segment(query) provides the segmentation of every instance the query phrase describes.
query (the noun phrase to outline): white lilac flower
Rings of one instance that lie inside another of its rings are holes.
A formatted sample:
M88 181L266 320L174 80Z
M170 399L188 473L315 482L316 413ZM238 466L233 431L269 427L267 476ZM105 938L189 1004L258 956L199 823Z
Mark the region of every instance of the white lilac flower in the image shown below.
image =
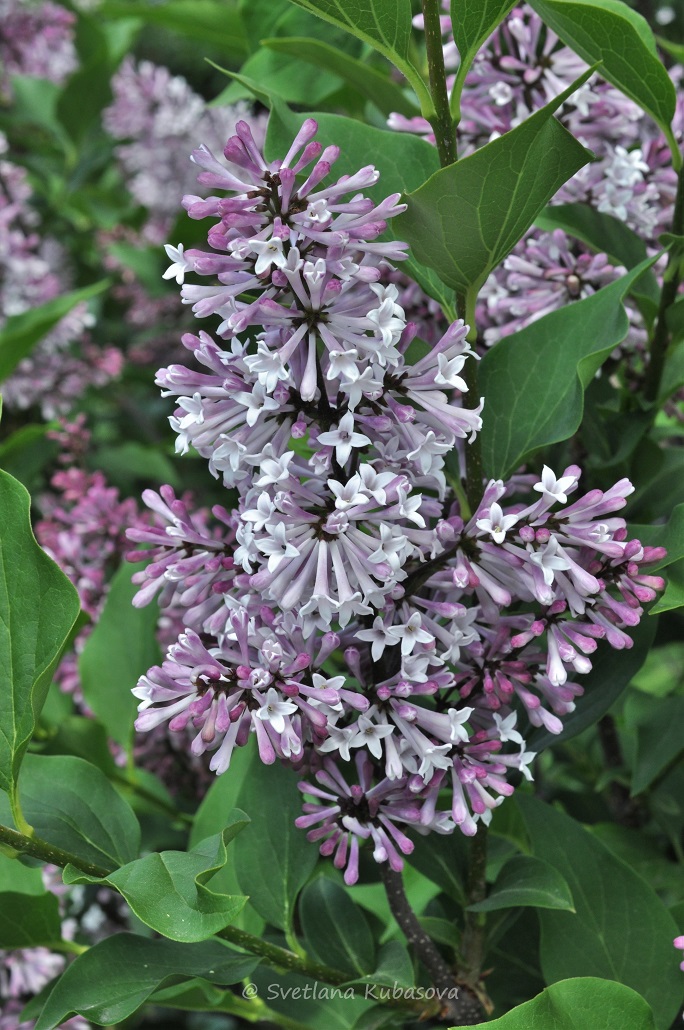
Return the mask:
M192 263L185 257L183 244L180 244L176 247L166 244L164 248L168 257L173 262L163 274L163 279L169 279L174 278L179 285L183 285L185 273L192 267Z
M491 535L495 543L499 544L503 543L507 531L517 523L518 519L516 515L504 515L499 503L493 502L490 507L488 517L477 519L476 524L477 528Z

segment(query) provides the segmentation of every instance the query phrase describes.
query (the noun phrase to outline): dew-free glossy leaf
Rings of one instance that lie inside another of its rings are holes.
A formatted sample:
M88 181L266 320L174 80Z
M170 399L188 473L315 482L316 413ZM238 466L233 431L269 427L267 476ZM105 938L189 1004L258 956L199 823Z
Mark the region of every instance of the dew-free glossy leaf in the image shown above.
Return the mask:
M631 791L632 795L636 795L647 789L658 776L684 749L684 737L681 732L684 721L684 697L675 696L662 699L650 699L647 718L639 723L636 736L636 751L633 764Z
M379 950L377 965L373 971L351 982L356 983L365 983L389 987L397 985L411 987L415 982L413 964L410 956L404 944L396 940L389 940Z
M492 911L520 906L573 911L572 895L566 881L557 870L541 859L524 855L517 855L510 859L504 866L487 898L479 903L469 906L470 911Z
M29 355L35 345L51 330L77 305L102 292L108 284L105 280L81 289L63 294L37 307L32 308L20 314L9 316L0 332L0 382L9 376L23 358Z
M141 675L160 661L160 653L156 638L156 627L159 616L157 607L154 603L143 608L133 608L132 599L138 588L130 582L134 569L127 563L123 563L113 577L103 611L87 641L79 660L79 671L83 693L88 705L103 724L112 738L125 747L129 747L132 739L137 702L131 692Z
M301 922L307 949L320 961L349 973L353 976L366 976L374 968L375 948L373 937L365 915L342 887L327 877L320 877L307 885L302 893L299 908Z
M410 82L422 102L427 101L431 105L428 91L420 75L411 62L410 55L412 28L412 11L411 0L291 0L297 5L336 26L342 28L371 46L394 64Z
M568 883L574 900L576 913L538 910L541 932L541 965L547 984L571 977L598 976L624 984L641 994L652 1007L658 1030L669 1028L684 997L684 989L676 955L671 943L679 931L674 920L652 888L579 824L568 816L529 795L515 795L530 837L533 853L554 866Z
M459 95L468 72L476 55L484 43L513 7L517 0L451 0L450 11L454 38L460 58L453 90L452 106Z
M235 872L242 891L249 896L250 903L269 924L284 930L291 928L296 897L316 865L318 854L316 846L308 841L305 833L295 827L294 820L301 811L302 795L296 787L298 776L287 768L266 766L255 755L238 796L238 806L250 817L250 824L234 845Z
M215 0L174 0L164 4L146 3L142 9L139 0L106 0L97 9L97 17L114 19L143 17L147 24L158 25L162 28L202 44L211 46L212 50L220 49L227 55L238 59L244 57L247 51L247 44L241 18L237 10L223 2Z
M241 896L230 896L214 891L207 883L226 862L226 845L248 824L244 814L235 812L230 825L220 833L201 842L188 852L170 851L149 854L116 870L102 879L82 875L72 866L68 866L64 875L65 883L105 883L118 890L141 921L169 939L185 943L192 943L205 940L231 924L248 899Z
M650 614L655 615L684 606L684 560L679 560L668 567L665 574L666 582L665 591L652 608Z
M647 1003L634 991L623 985L593 977L580 977L561 981L550 986L534 999L518 1006L504 1015L485 1024L477 1024L492 1030L590 1030L656 1030L652 1012ZM460 1027L455 1027L451 1030L465 1030Z
M23 894L34 895L41 895L47 893L43 880L41 868L37 866L26 866L18 858L10 858L0 852L0 891L5 892L10 891Z
M400 86L380 71L364 62L322 41L301 37L279 37L262 40L263 45L273 51L286 54L336 74L366 99L371 101L385 117L394 112L399 112L409 117L416 114L416 108L406 97Z
M394 230L399 237L408 241L417 260L436 270L444 282L460 293L478 290L489 274L507 255L557 190L592 156L553 116L562 103L579 87L585 76L519 126L454 164L440 170L407 198L408 210L394 221Z
M246 746L236 749L231 760L230 769L226 774L216 777L195 814L189 842L191 848L205 838L221 832L231 821L242 785L249 773L255 742L253 738ZM212 881L212 889L227 894L242 894L235 870L235 855L240 843L236 842L227 851L226 864L217 872ZM235 926L261 937L264 926L264 920L248 902L233 922Z
M563 41L590 64L601 63L600 74L638 104L668 133L675 110L676 95L674 86L657 54L654 37L645 19L621 0L531 0L531 5L547 25L554 30Z
M97 767L79 757L64 755L42 755L28 754L23 764L19 785L19 791L24 814L39 837L87 862L106 867L113 867L129 862L137 856L140 842L140 828L132 809Z
M195 944L181 944L166 940L155 940L128 933L120 933L101 941L75 960L56 983L46 1001L36 1024L36 1030L54 1030L71 1016L79 1014L101 1025L110 1026L123 1021L140 1007L157 988L199 977L214 984L228 986L239 982L257 967L259 960L251 956L239 954L218 941Z
M0 788L9 792L16 780L21 762L49 688L51 676L63 646L81 608L77 593L67 578L36 542L30 523L30 498L24 487L5 472L0 472L0 656Z
M667 553L663 558L648 568L654 570L660 570L684 557L684 502L675 507L665 525L644 525L630 524L630 537L638 538L641 542L650 546L664 547Z
M30 896L15 891L0 893L0 948L12 949L42 946L60 941L62 935L61 922L57 897L49 892L38 896Z
M481 439L485 472L494 478L505 478L537 449L572 437L581 423L584 405L584 392L601 365L628 333L629 320L622 303L634 283L653 261L638 265L626 275L588 297L549 314L496 344L484 357L479 367L479 387L486 400Z

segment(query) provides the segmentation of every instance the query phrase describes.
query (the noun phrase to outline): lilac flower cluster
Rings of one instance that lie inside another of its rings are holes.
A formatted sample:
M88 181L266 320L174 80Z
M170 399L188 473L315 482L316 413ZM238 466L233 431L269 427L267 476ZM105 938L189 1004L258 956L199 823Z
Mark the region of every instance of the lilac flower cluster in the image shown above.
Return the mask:
M85 302L77 305L39 342L30 355L22 359L2 386L3 402L9 409L22 410L38 404L45 419L50 419L69 410L88 386L103 386L121 372L122 356L118 348L96 346L88 333L95 322ZM32 202L32 191L25 169L6 158L7 141L0 132L0 295L1 325L7 317L18 315L53 300L69 288L68 275L63 272L68 263L63 249L55 239L45 235Z
M177 216L177 189L183 192L193 187L192 172L188 170L187 153L198 134L212 145L219 146L234 129L236 120L247 115L247 105L210 108L182 76L172 75L168 68L146 61L136 62L128 56L112 78L113 103L103 112L104 126L114 139L120 141L115 152L128 189L136 202L148 210L148 220L142 231L143 240L157 244L165 240ZM169 190L169 183L174 183L174 190Z
M552 203L584 203L625 223L643 238L651 254L659 251L657 237L671 225L677 177L672 168L668 144L663 134L639 107L596 74L563 105L559 116L571 133L596 154L597 159L580 170L558 193ZM557 38L528 5L516 6L478 54L467 75L461 99L461 120L458 128L459 152L463 157L516 126L571 85L586 68L586 64ZM527 325L550 311L595 292L625 272L605 254L599 253L559 229L551 233L532 229L490 278L481 294L476 316L487 346ZM643 367L645 332L640 315L633 305L627 304L632 329L622 349L635 358L638 369ZM443 3L444 62L450 74L448 85L452 90L459 59L451 25L448 0ZM434 142L431 128L424 119L391 115L389 127L419 134ZM684 139L684 95L679 89L673 131L678 140ZM680 82L681 68L671 72L677 86ZM420 15L414 22L422 28Z
M49 2L37 3L30 0L0 0L0 96L6 100L11 96L11 77L17 74L46 79L59 85L77 66L77 58L73 38L74 14L60 5Z
M138 605L159 599L182 614L184 627L162 664L149 670L136 687L141 732L168 723L171 732L191 732L193 755L210 754L209 769L222 774L253 734L262 762L286 761L303 771L304 813L297 821L354 883L358 876L358 847L371 839L376 860L399 870L416 833L475 833L533 760L517 724L521 717L556 734L584 688L574 680L591 669L591 655L601 638L616 649L632 646L628 632L663 582L641 568L662 553L627 539L624 521L615 515L633 488L627 481L571 499L581 474L574 465L557 478L548 467L526 496L527 477L490 482L472 514L447 479L444 455L476 437L484 401L465 407L464 364L476 359L461 320L449 325L427 354L412 362L409 348L416 335L391 282L406 245L378 240L389 219L404 209L397 194L378 202L364 195L379 179L374 167L331 179L339 148L316 143L317 124L307 118L282 161L267 162L246 123L239 122L224 151L229 168L204 146L193 152L201 183L225 195L183 198L190 217L215 219L208 233L210 252L166 246L173 263L166 274L182 284L188 272L210 281L182 285L182 298L199 318L216 317L216 339L203 330L182 340L203 371L175 364L158 372L157 383L178 405L171 420L180 453L195 449L236 499L230 508L215 506L211 526L169 487L143 495L158 523L129 531L130 540L149 546L129 557L150 562L136 577Z

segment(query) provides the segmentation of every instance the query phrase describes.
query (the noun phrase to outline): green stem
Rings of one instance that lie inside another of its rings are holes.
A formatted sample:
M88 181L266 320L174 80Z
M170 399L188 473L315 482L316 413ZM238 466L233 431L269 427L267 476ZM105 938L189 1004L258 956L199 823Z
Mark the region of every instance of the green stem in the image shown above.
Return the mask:
M63 868L70 863L88 875L100 878L107 876L111 870L86 861L81 858L51 844L35 836L29 836L0 824L0 844L20 854L37 859L46 863L58 865Z
M80 944L75 941L67 940L62 940L58 941L51 941L45 944L46 948L52 951L69 955L80 956L89 950L89 946Z
M10 806L13 820L22 834L29 838L33 836L33 827L29 824L25 818L21 807L18 789L18 785L15 781L9 794Z
M422 5L430 87L435 113L434 117L429 120L435 134L436 143L442 167L453 164L457 159L456 136L449 103L444 62L440 19L441 9L440 0L422 0Z
M276 967L289 970L337 986L348 983L349 973L303 958L293 952L273 944L234 926L229 926L216 935L264 959ZM113 870L84 860L35 836L31 837L0 824L0 846L12 850L16 856L25 855L63 868L70 864L90 876L101 878L108 876ZM420 1014L426 1012L430 1015L430 1003L409 999L390 999L386 1003L391 1007ZM366 985L349 985L359 996L366 996Z
M650 357L644 387L644 395L647 401L655 402L658 398L666 358L671 339L671 334L667 324L667 311L676 300L682 277L682 264L684 260L680 246L675 242L668 258L655 326L650 344ZM678 182L672 226L672 233L679 236L684 235L684 168L679 168Z
M348 973L335 969L324 964L303 958L293 952L272 943L231 925L221 931L216 935L227 941L265 959L270 965L293 972L336 986L344 985L354 990L355 994L365 998L367 991L366 985L350 984ZM409 999L390 999L384 1002L392 1007L407 1011L419 1013L430 1012L430 1004Z

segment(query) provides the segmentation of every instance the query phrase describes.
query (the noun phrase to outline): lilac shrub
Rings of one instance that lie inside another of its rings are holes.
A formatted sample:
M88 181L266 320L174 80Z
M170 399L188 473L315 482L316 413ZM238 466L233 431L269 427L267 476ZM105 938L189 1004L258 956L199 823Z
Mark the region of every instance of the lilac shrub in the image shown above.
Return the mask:
M215 506L213 532L167 487L143 497L167 527L130 530L129 538L154 547L136 602L144 605L156 594L183 611L183 633L134 691L141 702L137 728L146 732L166 721L173 733L193 729L192 753L211 753L209 768L220 774L229 769L234 750L255 735L262 762L288 761L305 774L299 789L311 798L297 822L354 884L358 877L358 843L372 839L375 859L399 870L413 847L411 833L473 833L514 789L516 776L532 777L524 724L560 733L564 716L573 711L598 641L619 650L631 646L630 632L663 582L644 568L664 553L630 538L619 512L633 488L626 479L605 491L578 492L581 470L571 465L558 477L547 466L528 494L524 480L490 481L473 512L446 479L445 455L455 448L461 455L482 427L483 397L467 405L464 364L477 360L462 320L454 322L426 355L410 360L417 327L408 321L389 278L406 245L377 239L402 208L398 194L376 203L361 193L379 178L372 165L335 181L329 178L339 150L316 143L317 123L307 119L283 159L267 163L244 121L224 147L229 169L204 145L192 153L202 183L228 195L183 198L191 218L218 217L207 233L211 252L167 248L175 259L167 275L211 277L210 285L183 284L182 297L198 318L216 317L216 336L187 334L182 340L204 372L176 364L158 372L157 384L178 403L171 421L180 454L194 448L238 499L230 508Z

